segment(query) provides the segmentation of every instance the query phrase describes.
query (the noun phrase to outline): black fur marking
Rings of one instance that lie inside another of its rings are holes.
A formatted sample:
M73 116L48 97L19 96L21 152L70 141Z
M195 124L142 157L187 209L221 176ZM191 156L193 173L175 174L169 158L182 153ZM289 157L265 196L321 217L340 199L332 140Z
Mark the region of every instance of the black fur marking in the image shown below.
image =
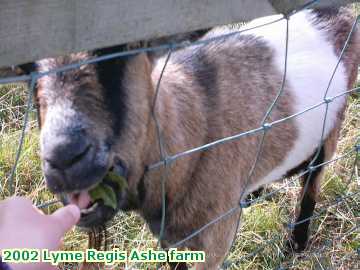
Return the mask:
M316 202L313 194L310 190L315 190L311 187L315 184L316 179L319 175L323 167L319 167L312 172L305 174L302 178L303 186L306 186L306 181L309 181L307 189L304 192L303 200L301 202L301 206L299 215L296 220L297 223L312 216L315 208ZM292 239L297 245L296 251L301 251L305 249L307 244L308 236L308 232L310 220L306 221L296 225L293 231ZM324 147L322 147L317 158L316 159L313 165L314 166L318 165L324 162L325 156Z
M302 162L301 164L294 168L286 172L288 173L285 174L285 178L288 178L300 173L306 170L308 166L308 165L313 158L315 154L313 154L309 159Z
M245 200L245 202L249 203L253 202L251 201L254 200L260 197L262 194L264 190L264 189L265 188L261 187L259 188L253 192L248 195Z
M36 63L33 62L24 64L18 66L24 73L29 74L32 72L36 71Z
M201 38L207 33L211 30L211 28L207 28L205 29L197 30L190 33L190 39L189 37L190 42L192 42L197 40Z
M309 158L301 163L301 164L294 168L286 172L285 178L288 178L300 173L308 169L309 164L311 161L315 156L317 151L315 151ZM320 158L320 155L319 156Z
M316 8L312 10L312 13L314 13L316 17L320 18L321 19L328 19L334 16L338 15L339 11L339 8L337 7L329 7L325 8Z
M184 73L187 73L190 78L194 78L195 83L199 86L193 89L199 88L199 92L203 95L202 102L202 106L206 112L208 127L210 129L214 126L210 123L213 113L216 113L215 109L218 98L218 84L217 80L218 76L218 65L215 61L215 59L211 59L209 52L216 53L217 49L217 46L221 45L221 42L215 42L211 44L197 46L178 51L173 56L172 61L182 67ZM210 142L216 139L208 136L205 142ZM211 132L207 133L211 135ZM191 53L188 51L191 50Z
M98 76L99 83L103 86L103 93L106 106L111 115L112 125L114 136L117 137L120 135L121 131L124 127L124 123L126 114L127 94L124 88L124 74L128 63L132 56L126 56L124 57L119 57L114 59L98 62L96 65L96 69ZM98 56L107 55L113 53L121 52L126 50L126 46L122 45L114 47L97 50L93 53Z
M310 221L311 220L306 221L296 225L293 231L293 242L297 243L296 251L301 251L305 249L306 247L307 242L308 238L308 232ZM305 195L301 203L301 209L300 214L297 219L296 222L302 221L303 220L311 216L312 216L313 212L315 208L316 202L309 194L305 194Z
M192 65L192 70L194 73L196 79L206 95L207 99L207 105L210 109L215 105L214 103L216 99L217 93L217 76L218 72L216 63L210 60L206 53L206 48L200 48L196 53L193 58Z
M146 190L144 180L145 182L145 175L143 175L138 183L137 187L138 199L141 206L145 200L146 196Z
M213 126L211 122L212 115L217 105L216 104L218 99L217 84L218 71L218 67L216 63L210 59L207 53L210 50L205 46L196 49L192 57L189 62L190 65L186 65L186 68L190 66L192 73L200 87L204 96L203 101L203 106L206 111L208 125L209 131ZM207 136L206 142L210 142L216 139L211 137ZM208 134L211 134L210 130Z
M211 55L209 55L209 52L216 53L218 47L222 42L216 42L206 45L201 45L185 49L187 50L179 51L173 55L172 61L178 64L184 68L184 72L190 74L190 77L195 77L196 81L206 96L207 102L206 100L205 108L211 109L215 102L217 94L217 88L218 66L215 60L211 59ZM193 53L188 53L190 49Z
M170 266L171 270L188 270L187 264L184 262L176 263L178 262L168 262L169 266Z

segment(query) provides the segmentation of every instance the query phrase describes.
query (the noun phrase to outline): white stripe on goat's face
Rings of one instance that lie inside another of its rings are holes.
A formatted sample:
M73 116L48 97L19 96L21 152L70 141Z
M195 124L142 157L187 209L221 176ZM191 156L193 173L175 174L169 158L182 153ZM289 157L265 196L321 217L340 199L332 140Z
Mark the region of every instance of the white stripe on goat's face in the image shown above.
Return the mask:
M42 124L40 142L40 147L43 159L47 157L43 153L48 150L49 145L57 145L62 143L69 139L65 135L65 131L69 130L73 126L85 126L84 121L80 120L78 124L76 120L80 118L75 116L78 115L72 107L71 101L66 99L62 99L53 102L48 108L46 113L46 117Z
M335 45L331 44L328 37L325 32L318 29L312 22L315 18L311 11L305 11L290 17L289 26L289 42L287 64L287 74L286 76L287 84L294 98L294 112L300 112L318 103L322 103L333 73L338 62L339 56L335 54ZM283 177L289 169L295 167L311 155L319 145L322 137L322 132L326 108L325 104L317 108L311 110L295 118L295 122L299 133L294 145L284 161L266 176L257 183L249 188L249 192L253 191L264 184L272 182ZM253 30L248 32L258 37L262 37L271 47L275 51L274 66L282 73L284 73L285 48L286 32L286 21L283 20L276 23ZM325 125L323 137L325 139L338 121L338 115L345 106L346 98L345 96L336 99L329 104ZM347 85L348 77L346 74L344 65L341 61L337 69L326 96L330 98L347 90ZM252 27L270 22L280 18L279 14L253 21L247 27Z
M49 186L54 192L65 191L77 192L92 185L102 179L108 168L108 161L109 157L108 148L103 141L94 138L90 132L92 124L88 117L75 109L72 103L69 99L59 97L51 105L47 107L46 117L41 130L41 153L43 169Z

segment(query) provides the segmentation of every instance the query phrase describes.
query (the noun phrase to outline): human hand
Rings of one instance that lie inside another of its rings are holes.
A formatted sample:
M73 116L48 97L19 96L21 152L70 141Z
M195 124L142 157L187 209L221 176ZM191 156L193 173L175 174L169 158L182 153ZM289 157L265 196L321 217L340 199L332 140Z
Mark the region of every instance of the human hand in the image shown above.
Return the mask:
M74 205L69 205L58 210L51 215L44 215L40 210L33 206L31 201L22 197L12 197L0 202L0 251L3 249L16 248L18 249L23 248L42 249L57 250L61 244L61 240L65 233L73 227L80 220L80 211L78 207ZM47 263L31 263L27 264L9 264L13 270L47 270L56 268Z

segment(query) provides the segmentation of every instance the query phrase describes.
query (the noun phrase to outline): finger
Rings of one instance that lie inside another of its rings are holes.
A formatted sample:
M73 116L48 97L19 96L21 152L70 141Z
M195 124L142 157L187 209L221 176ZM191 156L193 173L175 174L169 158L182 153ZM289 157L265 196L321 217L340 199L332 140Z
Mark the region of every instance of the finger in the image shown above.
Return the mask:
M4 200L3 203L6 205L16 206L27 207L31 207L32 205L32 204L31 200L25 197L16 196L12 196Z
M23 216L23 215L28 213L33 208L31 200L28 199L24 197L13 196L1 201L0 202L0 210L3 214L7 214L9 216Z
M69 230L75 225L76 225L80 218L80 209L75 205L68 205L64 207L59 209L50 216L56 223L56 228L60 228L58 232L60 237L61 237Z

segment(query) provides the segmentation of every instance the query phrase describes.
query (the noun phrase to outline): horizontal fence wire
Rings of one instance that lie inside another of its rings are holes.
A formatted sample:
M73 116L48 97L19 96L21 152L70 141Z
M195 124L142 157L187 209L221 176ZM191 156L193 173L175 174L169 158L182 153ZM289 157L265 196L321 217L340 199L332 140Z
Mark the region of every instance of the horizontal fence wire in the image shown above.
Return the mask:
M327 97L327 99L321 102L319 102L301 111L286 117L269 123L265 123L263 126L237 134L220 139L201 146L184 151L170 156L169 155L166 161L160 161L156 163L152 164L148 166L148 170L153 170L165 165L165 162L170 164L179 159L201 151L207 150L216 146L233 141L237 140L243 137L255 134L282 123L293 119L307 112L317 108L327 103L330 103L339 98L352 93L360 93L360 86L352 89L345 91L337 95L331 97Z
M289 183L257 198L249 200L244 200L246 188L257 166L260 157L267 132L272 128L302 115L321 106L325 106L325 110L321 136L318 144L322 146L324 142L324 133L327 122L328 106L339 98L352 93L360 92L360 87L347 90L343 89L337 89L344 91L334 96L327 95L336 72L358 23L359 15L356 19L339 56L337 63L332 73L322 101L286 117L271 122L267 122L269 116L284 90L286 79L289 38L289 17L319 1L315 0L294 11L268 23L203 40L191 42L170 43L154 47L135 49L93 58L44 72L35 72L28 75L0 79L0 84L14 83L27 81L29 85L28 90L29 91L24 120L14 164L9 175L7 186L11 195L15 193L14 182L17 167L22 149L29 117L29 113L32 108L33 95L37 80L42 77L79 68L83 65L91 64L141 53L154 52L167 50L168 52L156 89L153 105L152 116L155 123L159 150L159 161L146 167L148 171L154 170L164 167L161 183L162 207L161 229L158 245L163 238L165 227L165 212L166 208L165 199L166 184L171 164L184 157L219 146L223 144L238 140L244 137L260 134L261 138L254 159L253 165L250 170L243 189L239 192L239 203L235 206L193 232L186 237L175 243L170 244L169 248L181 247L188 241L213 225L234 214L239 214L238 225L240 222L241 210L265 200L284 189ZM253 129L216 140L200 146L170 155L165 148L166 144L162 135L162 128L155 111L162 77L173 51L184 47L205 45L215 41L224 40L232 36L236 35L281 21L286 19L286 33L284 57L284 71L281 86L275 98L265 114L258 128ZM359 159L360 146L359 139L353 148L344 154L320 164L314 164L320 152L320 147L306 169L288 182L293 183L306 175L305 192L311 175L315 170L351 156L355 155L351 176L346 187L352 182L356 165ZM286 230L292 230L297 225L318 218L331 207L336 206L351 198L359 196L360 191L340 196L316 213L309 217L295 222L286 224ZM224 261L224 267L229 267L255 256L267 247L274 245L281 238L277 235L249 254L237 260ZM37 208L45 208L60 202L55 199L50 201L37 204ZM350 233L359 230L359 224L347 232ZM234 236L234 242L238 232L237 229Z
M259 202L265 200L270 197L274 195L276 193L282 191L280 190L286 187L282 187L270 193L268 193L256 199L246 202L248 201L242 201L239 205L234 207L230 209L226 212L215 219L211 222L206 224L202 227L186 237L180 241L175 243L171 246L171 248L175 248L180 246L189 240L197 235L210 226L217 223L218 222L237 211L241 210L242 208L246 208ZM359 151L358 147L354 147L354 150L350 151L342 156L323 163L316 166L318 168L325 166L333 162L335 162L348 156L352 153L356 153L356 157L355 160L358 160ZM303 172L293 179L292 181L298 180L303 176L310 172L309 168L307 170ZM293 227L290 223L288 227ZM353 194L357 196L358 193Z

